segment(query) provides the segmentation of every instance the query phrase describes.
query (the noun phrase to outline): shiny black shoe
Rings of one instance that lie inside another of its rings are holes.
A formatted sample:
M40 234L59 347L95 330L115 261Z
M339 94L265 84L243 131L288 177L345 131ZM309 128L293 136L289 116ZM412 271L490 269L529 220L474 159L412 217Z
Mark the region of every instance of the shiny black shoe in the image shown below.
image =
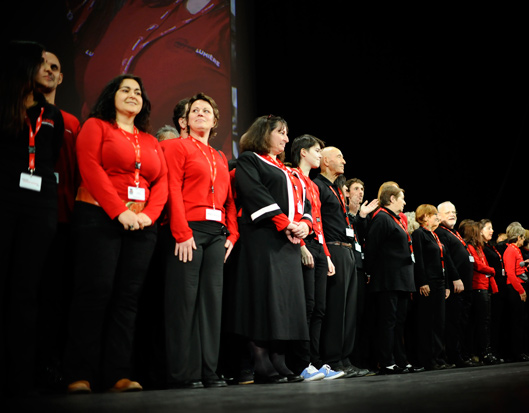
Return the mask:
M406 366L409 372L412 373L424 372L426 368L422 367L410 365L408 365Z
M402 374L404 373L404 369L401 367L397 365L395 365L391 367L384 367L380 368L379 373L381 375L387 375Z
M204 388L202 381L198 380L188 380L190 381L181 382L170 385L169 384L169 388L186 389L193 389Z
M304 378L300 375L293 374L289 374L286 376L288 383L294 383L304 381Z
M277 384L288 383L288 381L287 377L278 375L267 376L263 376L255 372L254 377L254 383L259 384Z
M202 382L204 386L204 387L208 388L215 387L227 387L228 385L226 381L222 379L217 379L203 379Z

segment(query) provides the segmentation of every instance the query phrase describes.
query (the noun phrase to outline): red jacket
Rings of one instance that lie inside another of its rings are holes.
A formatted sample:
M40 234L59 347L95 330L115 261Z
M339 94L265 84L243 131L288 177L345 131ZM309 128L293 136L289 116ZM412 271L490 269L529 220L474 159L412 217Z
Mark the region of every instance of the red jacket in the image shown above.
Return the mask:
M473 267L474 267L473 277L472 284L473 289L480 289L489 290L489 286L491 288L493 293L498 293L498 288L496 282L494 278L495 272L494 268L490 267L487 260L481 247L477 249L473 246L469 244L467 244L468 249L474 259Z
M517 276L525 273L525 267L520 267L520 262L523 261L523 257L519 248L514 244L507 244L507 248L505 249L503 257L507 278L507 284L511 284L514 288L519 294L523 294L525 291L523 287L521 279Z

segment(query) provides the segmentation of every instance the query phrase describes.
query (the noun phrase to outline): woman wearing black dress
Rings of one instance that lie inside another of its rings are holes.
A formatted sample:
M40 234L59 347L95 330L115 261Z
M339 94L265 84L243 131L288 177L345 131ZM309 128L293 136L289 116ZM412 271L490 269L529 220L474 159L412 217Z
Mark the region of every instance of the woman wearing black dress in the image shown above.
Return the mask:
M285 363L285 347L289 340L308 340L300 246L300 239L307 236L311 228L310 203L305 198L303 185L279 159L288 141L286 123L280 116L259 117L248 130L241 145L242 153L238 159L235 175L237 197L242 207L242 214L239 220L240 248L235 281L234 332L249 339L253 351L256 382L280 383L303 380L301 376L294 375Z

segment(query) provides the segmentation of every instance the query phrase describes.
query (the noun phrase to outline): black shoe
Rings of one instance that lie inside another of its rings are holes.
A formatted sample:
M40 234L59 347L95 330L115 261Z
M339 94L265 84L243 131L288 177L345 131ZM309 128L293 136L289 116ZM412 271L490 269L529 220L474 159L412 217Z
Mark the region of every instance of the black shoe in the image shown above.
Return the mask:
M293 374L289 374L286 376L288 383L292 383L304 381L304 378L300 375Z
M217 379L219 378L215 379L204 379L202 380L204 387L208 388L213 387L227 387L228 385L226 381L222 379Z
M248 369L241 371L239 376L238 383L238 384L242 385L249 384L253 384L254 382L254 375L253 371L252 371Z
M420 367L411 365L408 365L406 366L409 372L412 373L424 372L425 370L425 368L424 367Z
M529 356L523 353L522 354L517 355L515 360L518 362L524 362L529 361Z
M275 384L288 383L288 381L287 377L278 375L267 376L263 376L257 373L255 373L254 378L254 382L257 384Z
M501 363L499 361L493 354L489 353L485 355L482 358L483 363L487 365L493 365Z
M405 370L397 365L392 366L394 367L383 367L379 370L379 374L382 375L387 375L402 374L404 371Z
M365 369L359 368L353 365L351 365L352 369L355 370L356 374L355 378L356 377L363 377L369 374L370 371L367 369Z
M430 371L437 371L445 369L443 365L440 365L435 362L425 366L425 370Z
M456 365L451 363L446 362L444 359L439 359L435 361L438 362L436 363L444 368L442 369L451 369L456 367Z
M202 381L198 380L191 380L187 381L174 384L169 385L170 388L187 389L193 389L204 388Z

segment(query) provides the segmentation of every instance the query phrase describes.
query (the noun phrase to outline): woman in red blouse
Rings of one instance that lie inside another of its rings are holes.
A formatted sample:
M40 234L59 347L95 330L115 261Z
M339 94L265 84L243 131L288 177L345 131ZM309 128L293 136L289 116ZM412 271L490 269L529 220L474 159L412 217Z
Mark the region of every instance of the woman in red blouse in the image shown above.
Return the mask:
M220 345L221 307L223 288L223 273L224 263L238 238L238 230L235 204L233 199L227 159L223 153L211 147L208 142L215 134L220 114L215 101L209 96L197 94L189 100L186 119L189 136L184 139L164 140L162 145L169 170L168 225L164 225L163 241L166 248L165 299L166 342L169 386L189 388L208 387L223 387L228 384L216 374Z
M525 288L527 284L526 263L523 258L520 248L523 244L525 239L525 229L519 224L510 224L506 231L507 239L506 241L507 245L503 255L507 280L509 311L511 323L511 351L514 358L519 361L529 361L529 355L524 354L524 315L526 311L526 300L527 296ZM520 264L525 263L523 267Z
M75 278L68 343L65 357L66 373L69 393L89 393L93 384L115 392L142 390L141 384L130 380L132 348L138 301L157 238L156 222L167 200L167 166L157 139L148 133L149 127L150 102L145 94L141 79L132 75L120 75L112 80L103 90L91 114L80 131L76 144L81 181L74 210Z
M491 351L490 340L491 301L491 294L499 292L495 279L495 269L489 265L483 249L484 241L481 232L482 228L480 222L469 222L464 228L463 236L473 260L473 278L472 282L473 304L473 311L475 319L475 329L476 347L479 354L480 360L487 364L496 364L498 361Z

